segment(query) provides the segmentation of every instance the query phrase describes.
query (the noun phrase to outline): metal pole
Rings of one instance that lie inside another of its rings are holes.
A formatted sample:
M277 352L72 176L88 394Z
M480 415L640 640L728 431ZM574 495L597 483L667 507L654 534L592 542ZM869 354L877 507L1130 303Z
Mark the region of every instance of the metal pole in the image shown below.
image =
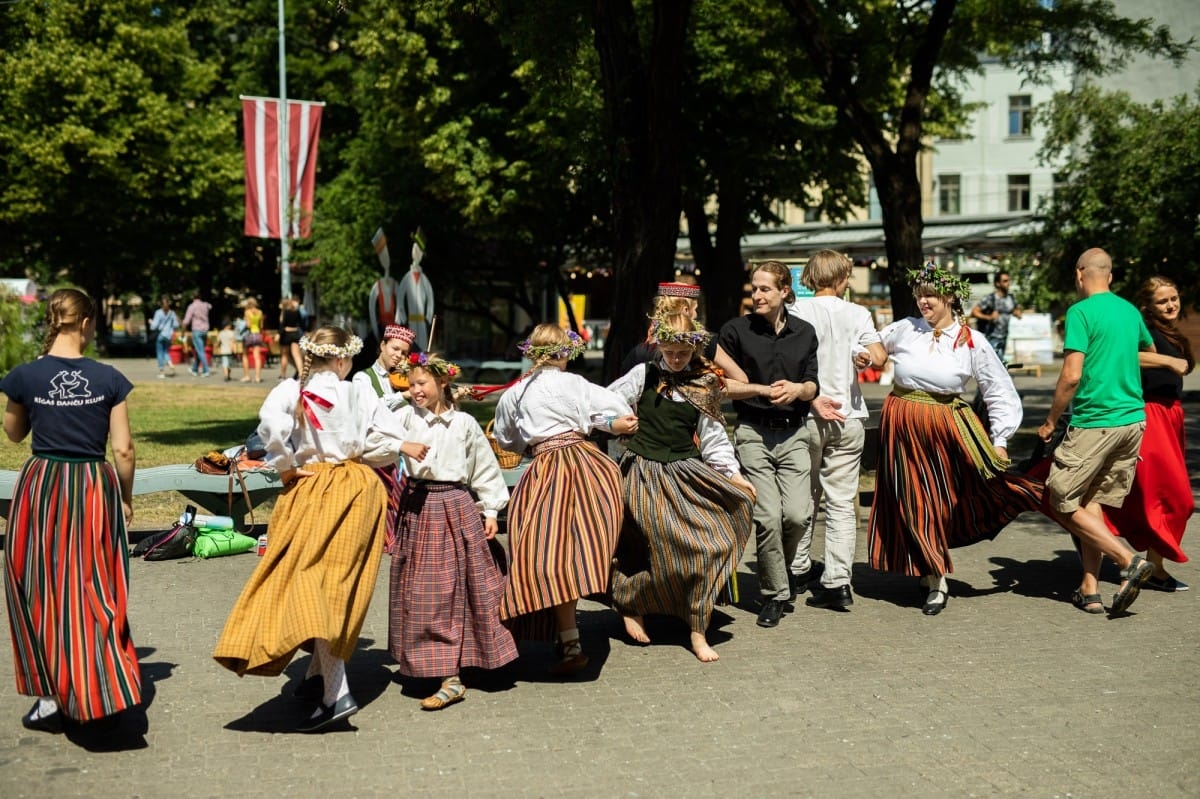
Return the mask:
M281 290L281 301L290 298L292 292L289 256L289 221L291 205L289 170L289 148L288 137L290 116L288 110L286 79L285 25L284 10L284 0L278 0L279 60L279 164L280 229L281 257L280 268Z

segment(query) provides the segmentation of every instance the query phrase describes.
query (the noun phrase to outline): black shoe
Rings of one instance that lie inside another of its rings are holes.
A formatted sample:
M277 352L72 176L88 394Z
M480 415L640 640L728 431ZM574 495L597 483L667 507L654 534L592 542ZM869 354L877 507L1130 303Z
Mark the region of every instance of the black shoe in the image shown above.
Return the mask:
M324 692L324 684L323 677L319 674L305 679L295 687L293 694L296 698L307 700L318 700L322 699Z
M949 594L946 592L936 589L929 592L927 600L922 609L923 614L929 616L934 616L943 611L948 603ZM940 597L940 601L936 600Z
M807 590L809 583L813 576L812 568L803 573L794 575L789 571L788 575L789 577L790 599L794 600L799 595L803 594Z
M776 599L770 599L765 601L757 617L756 622L759 627L769 628L777 626L785 610L786 603L782 600Z
M812 587L811 595L806 601L806 605L811 607L842 610L853 604L853 598L849 585L846 585L830 588L817 584Z
M21 720L23 726L28 730L47 732L53 734L59 734L63 732L63 717L60 711L44 716L34 717L40 704L36 702L31 709Z
M317 732L338 721L348 718L358 712L359 708L352 695L347 693L330 706L321 705L319 713L297 725L296 731L303 733Z

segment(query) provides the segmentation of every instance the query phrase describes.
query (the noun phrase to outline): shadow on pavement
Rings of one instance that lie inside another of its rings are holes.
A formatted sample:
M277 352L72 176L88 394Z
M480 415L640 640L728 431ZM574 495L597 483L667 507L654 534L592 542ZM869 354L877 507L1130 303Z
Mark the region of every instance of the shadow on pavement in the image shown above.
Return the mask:
M64 732L65 737L77 746L90 752L99 753L128 751L147 748L148 744L145 737L148 730L147 711L156 697L156 684L171 677L171 673L177 664L161 662L149 662L145 659L154 652L154 648L138 647L137 651L142 679L142 700L139 705L113 716L86 723L69 725Z

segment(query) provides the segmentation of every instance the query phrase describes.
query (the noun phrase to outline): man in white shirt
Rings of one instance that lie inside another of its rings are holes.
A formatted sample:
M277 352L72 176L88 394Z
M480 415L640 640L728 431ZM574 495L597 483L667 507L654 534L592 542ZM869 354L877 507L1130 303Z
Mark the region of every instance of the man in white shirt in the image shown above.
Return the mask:
M802 282L816 293L812 298L798 299L787 307L790 313L814 326L819 344L817 354L821 394L812 401L810 418L800 433L812 456L813 468L810 474L813 513L804 529L790 570L799 583L811 573L811 545L816 513L823 493L825 500L825 567L819 585L814 585L806 602L808 606L843 610L853 603L850 584L856 539L855 500L858 492L860 465L865 440L864 423L869 415L857 380L857 370L871 366L878 369L886 363L887 355L868 309L841 299L849 285L852 263L845 255L824 249L812 255L801 276ZM797 584L798 594L805 587Z

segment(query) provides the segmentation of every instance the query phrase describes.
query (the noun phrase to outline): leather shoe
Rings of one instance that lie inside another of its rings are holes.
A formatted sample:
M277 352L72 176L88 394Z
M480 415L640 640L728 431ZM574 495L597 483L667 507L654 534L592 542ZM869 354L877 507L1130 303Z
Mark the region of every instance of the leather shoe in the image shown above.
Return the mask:
M352 695L348 693L339 698L332 706L321 705L318 713L297 725L296 731L303 733L317 732L338 721L348 718L358 712L359 708Z
M48 715L35 717L39 703L35 703L33 707L21 720L23 727L29 730L47 732L53 734L59 734L63 732L63 717L61 711L56 711Z
M777 626L785 610L785 601L777 599L769 599L764 602L757 617L756 624L761 627L768 628Z
M317 674L304 680L296 686L293 693L296 698L307 700L322 700L324 692L324 683L323 676Z
M805 604L810 607L843 610L854 603L849 585L844 585L830 588L817 584L812 587L811 596L807 599Z
M948 603L949 594L945 592L936 589L930 591L928 595L927 600L922 609L923 614L929 616L934 616L943 611Z
M790 599L794 600L799 595L803 594L807 589L809 583L813 576L811 567L808 571L798 574L793 574L789 571L788 575L789 579Z

